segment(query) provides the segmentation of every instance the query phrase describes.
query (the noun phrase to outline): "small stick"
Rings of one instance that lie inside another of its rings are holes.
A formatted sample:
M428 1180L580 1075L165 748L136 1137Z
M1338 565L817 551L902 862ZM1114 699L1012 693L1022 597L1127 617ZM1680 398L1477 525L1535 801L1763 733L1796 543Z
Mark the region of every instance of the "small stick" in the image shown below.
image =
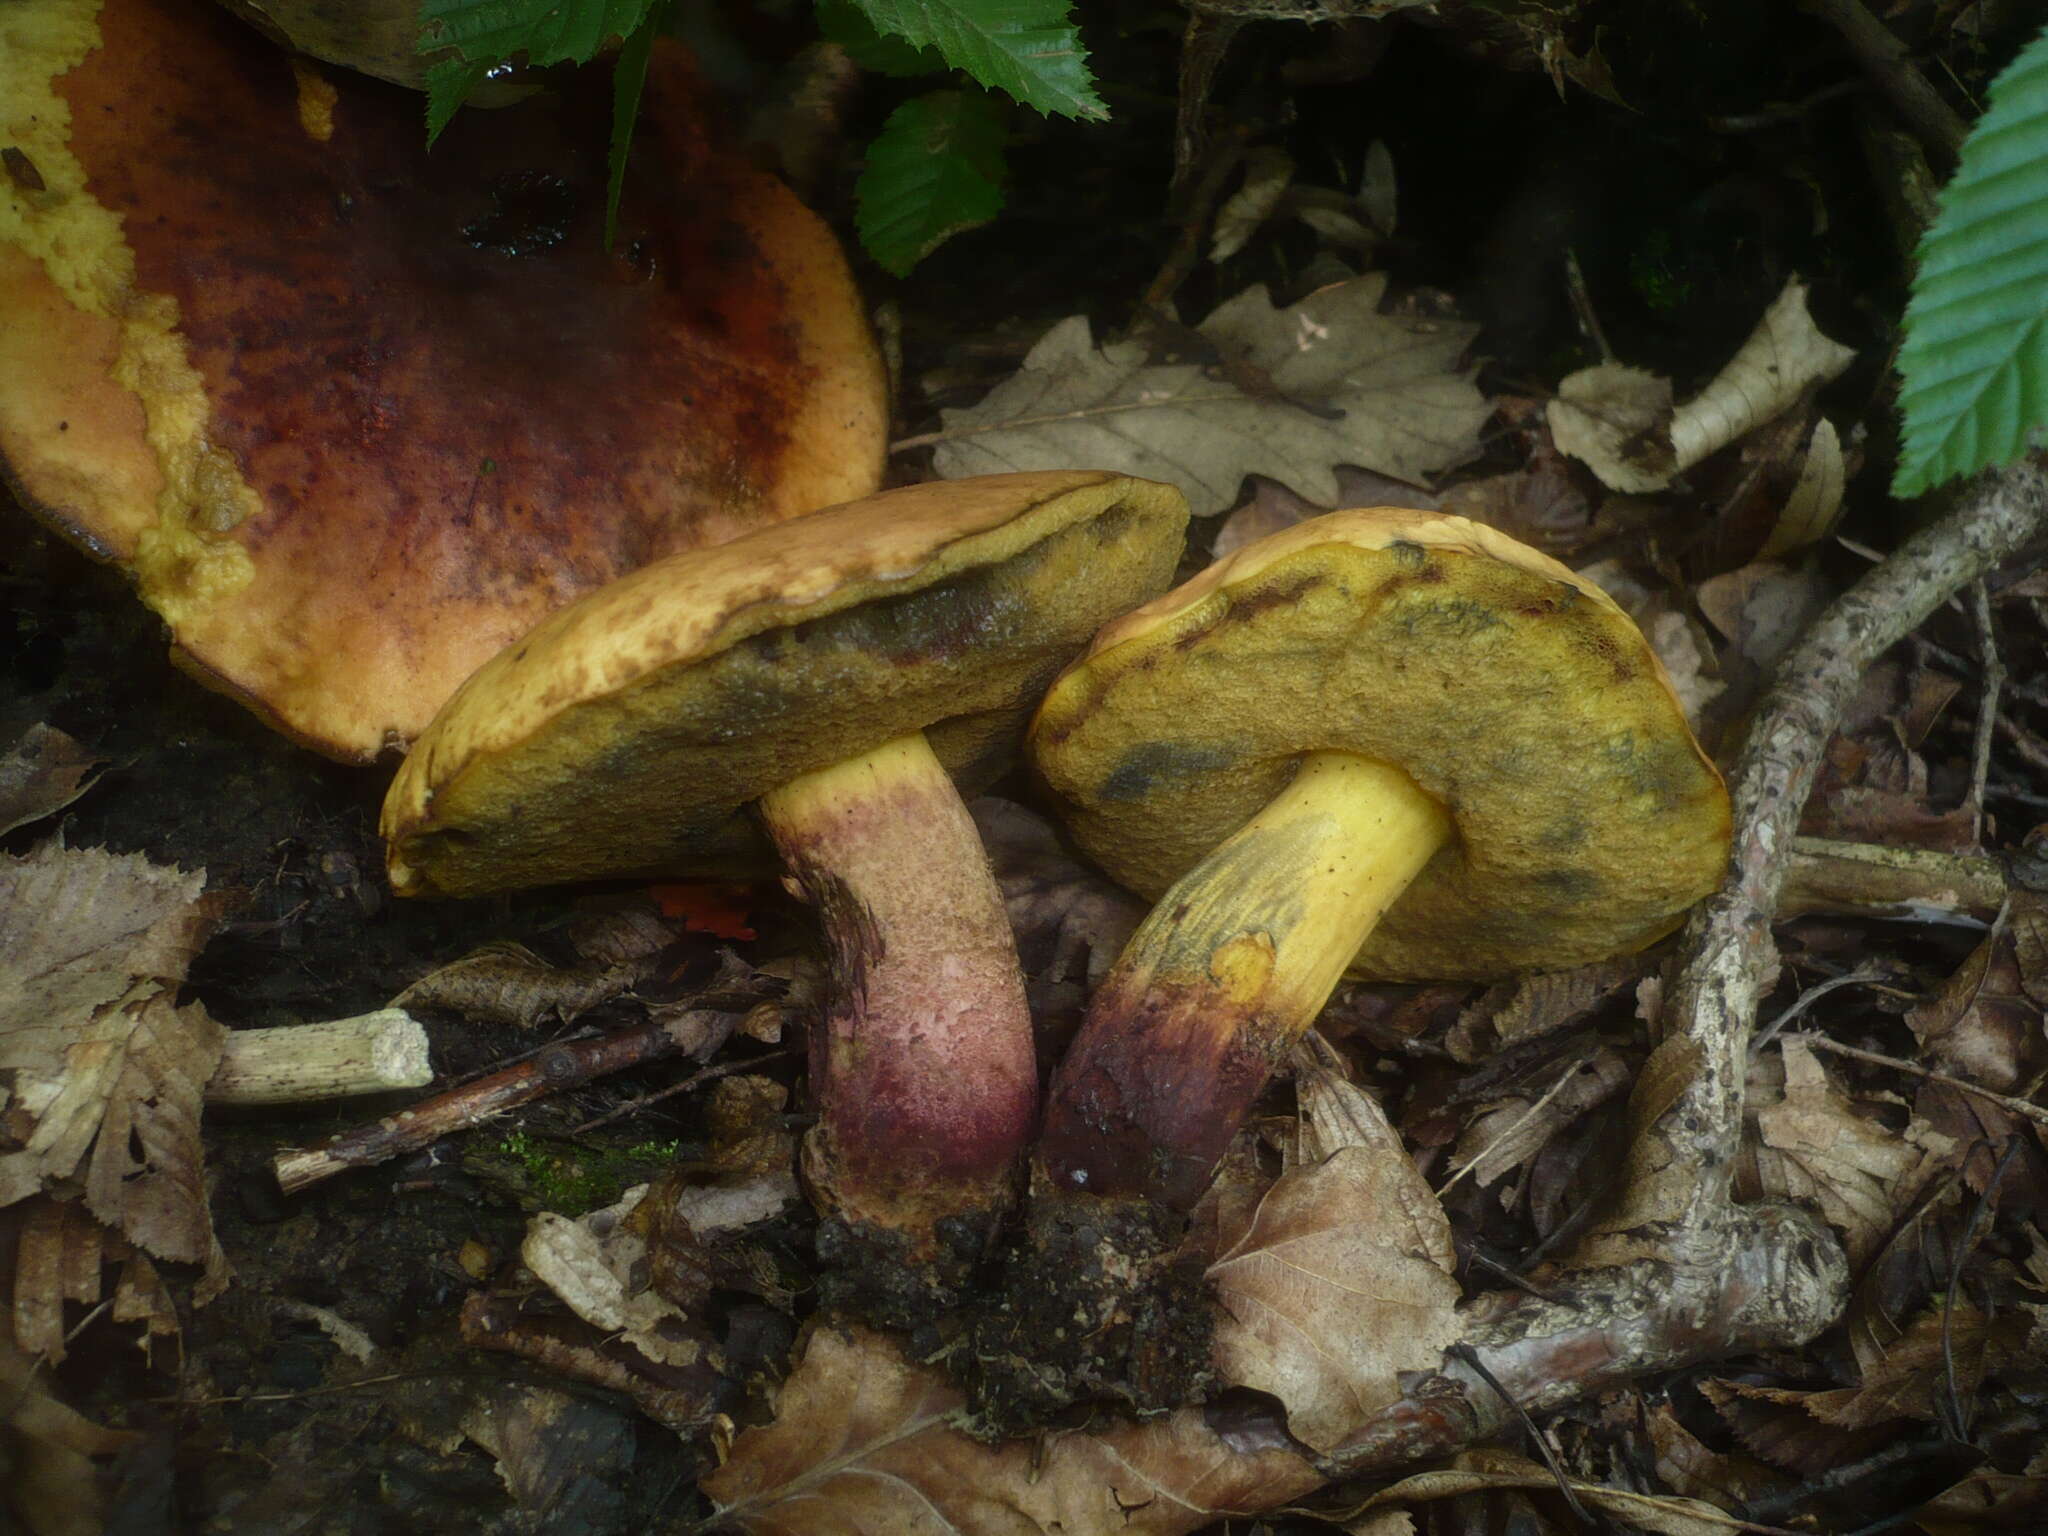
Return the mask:
M1816 1050L1891 1069L1950 1087L1990 1102L2039 1126L2048 1128L2048 1109L2027 1100L2007 1095L1913 1062L1853 1047L1812 1032L1793 1032L1783 1037L1788 1041L1798 1041Z
M702 1039L669 1023L652 1020L608 1034L552 1043L515 1065L482 1076L379 1121L346 1131L318 1148L280 1150L272 1163L281 1188L289 1194L350 1168L383 1162L425 1146L450 1133L475 1126L544 1095L676 1053Z
M227 1105L299 1103L426 1086L433 1078L426 1033L418 1021L402 1009L388 1008L351 1018L283 1027L229 1031L220 1062L205 1088L205 1103Z
M1971 610L1978 636L1983 672L1983 683L1974 733L1972 778L1968 801L1972 816L1972 843L1981 850L1984 813L1984 797L2001 691L2006 675L1996 641L1989 598L1984 581L1973 582L1970 590Z
M1888 918L1932 922L1990 922L2008 898L2008 876L1999 860L1989 857L1796 836L1774 910L1777 920L1815 914Z
M1863 70L1892 103L1932 155L1949 165L1955 164L1968 129L1961 117L1950 108L1911 60L1907 48L1858 0L1804 0L1804 9L1820 18L1839 34Z

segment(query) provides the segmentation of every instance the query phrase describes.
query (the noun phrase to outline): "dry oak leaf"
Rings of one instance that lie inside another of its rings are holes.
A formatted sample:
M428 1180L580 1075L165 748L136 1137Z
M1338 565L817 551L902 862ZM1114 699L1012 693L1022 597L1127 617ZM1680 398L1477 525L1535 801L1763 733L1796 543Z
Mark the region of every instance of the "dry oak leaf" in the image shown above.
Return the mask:
M208 1265L207 1296L225 1280L225 1263L213 1234L203 1186L199 1122L203 1091L221 1056L224 1033L199 1005L174 1006L187 964L217 923L218 903L201 896L205 876L99 850L69 850L51 842L20 859L0 860L0 1101L20 1132L20 1145L0 1155L0 1205L11 1204L52 1185L76 1182L91 1213L156 1258Z
M1221 1308L1215 1336L1215 1363L1227 1380L1273 1394L1285 1404L1291 1434L1315 1450L1328 1452L1375 1411L1401 1399L1399 1372L1434 1369L1461 1333L1449 1222L1375 1102L1335 1073L1317 1069L1299 1076L1313 1144L1342 1135L1346 1144L1282 1174L1238 1231L1223 1231L1220 1255L1207 1269Z
M1283 1451L1234 1452L1195 1409L1185 1409L1165 1420L989 1446L963 1433L963 1399L941 1372L907 1362L889 1341L865 1330L815 1328L802 1359L781 1389L774 1422L739 1435L725 1464L701 1483L721 1511L709 1528L737 1528L757 1536L1070 1536L1107 1531L1122 1536L1184 1536L1228 1515L1269 1510L1311 1491L1322 1480L1304 1459Z
M1196 330L1217 354L1212 362L1151 363L1141 342L1123 341L1096 347L1085 316L1063 319L1035 343L1020 371L971 408L944 411L933 464L943 478L1084 464L1173 483L1186 493L1196 515L1211 515L1233 506L1245 475L1265 474L1324 507L1337 504L1339 464L1355 464L1414 483L1478 456L1478 432L1492 410L1459 362L1478 330L1468 322L1380 314L1387 278L1374 273L1318 290L1287 308L1275 308L1263 286L1255 286L1220 305ZM1247 376L1263 380L1253 393L1240 385Z
M1818 1204L1826 1218L1842 1231L1852 1264L1862 1265L1954 1149L1951 1139L1916 1121L1902 1133L1891 1129L1834 1088L1812 1050L1796 1040L1782 1044L1785 1078L1782 1098L1773 1103L1751 1087L1762 1144L1752 1154L1762 1193L1771 1198Z

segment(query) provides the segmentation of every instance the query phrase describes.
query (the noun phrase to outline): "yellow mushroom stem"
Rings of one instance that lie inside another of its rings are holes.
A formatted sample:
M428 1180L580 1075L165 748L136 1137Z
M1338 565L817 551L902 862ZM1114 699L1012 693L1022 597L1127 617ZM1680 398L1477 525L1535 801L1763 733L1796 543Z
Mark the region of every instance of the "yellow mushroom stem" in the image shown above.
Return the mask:
M827 1213L877 1237L900 1236L919 1265L980 1242L1008 1202L1037 1118L1037 1084L1034 1040L1012 929L975 827L951 779L921 734L913 733L792 781L760 798L759 813L798 889L819 911L835 974L831 1002L811 1045L811 1078L820 1118L804 1149L805 1173Z
M1037 1161L1054 1189L1122 1198L1145 1197L1180 1210L1191 1207L1272 1070L1313 1021L1370 931L1453 833L1445 810L1399 769L1347 752L1308 754L1289 786L1171 887L1143 921L1093 999L1080 1032L1053 1079Z

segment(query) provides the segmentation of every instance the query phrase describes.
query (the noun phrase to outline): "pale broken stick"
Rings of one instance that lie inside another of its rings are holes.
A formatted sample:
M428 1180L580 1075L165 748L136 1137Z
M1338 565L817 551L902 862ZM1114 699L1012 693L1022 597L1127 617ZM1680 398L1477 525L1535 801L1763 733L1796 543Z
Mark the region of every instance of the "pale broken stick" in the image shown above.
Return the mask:
M1494 1293L1467 1303L1465 1344L1316 1463L1327 1478L1383 1472L1508 1431L1519 1408L1539 1413L1637 1376L1747 1351L1798 1346L1834 1322L1847 1295L1848 1266L1834 1233L1816 1216L1783 1204L1736 1205L1730 1185L1742 1131L1742 1086L1760 994L1776 963L1770 933L1800 817L1822 754L1863 671L1951 596L2048 529L2048 471L2029 465L1983 478L1943 520L1914 535L1824 613L1781 664L1732 776L1736 837L1729 878L1696 912L1682 939L1684 963L1655 1028L1660 1041L1631 1098L1632 1144L1619 1207L1575 1253L1570 1268L1540 1277L1548 1294ZM1232 1445L1246 1452L1289 1445L1281 1418L1255 1411L1229 1424Z
M292 1026L228 1031L220 1061L204 1090L205 1103L215 1105L256 1105L310 1102L425 1086L433 1077L427 1038L422 1025L403 1009L387 1008L354 1017Z

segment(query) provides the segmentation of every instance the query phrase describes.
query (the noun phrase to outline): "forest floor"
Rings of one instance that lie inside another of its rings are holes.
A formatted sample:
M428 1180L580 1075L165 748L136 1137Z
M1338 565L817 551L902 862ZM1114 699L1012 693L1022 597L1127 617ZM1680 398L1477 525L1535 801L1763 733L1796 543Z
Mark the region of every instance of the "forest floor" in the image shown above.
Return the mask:
M150 1301L66 1311L63 1359L19 1383L129 1437L84 1444L94 1492L27 1501L25 1529L118 1531L607 1533L681 1529L712 1511L697 1481L777 1411L844 1477L904 1480L903 1443L930 1475L985 1481L991 1514L863 1512L785 1443L754 1455L748 1529L999 1531L1153 1529L1247 1532L1561 1530L1603 1522L1650 1530L2038 1529L2046 1522L2048 923L2027 833L2048 818L2048 539L2030 538L1870 662L1821 737L1799 834L1937 859L1913 901L1783 917L1762 973L1734 1193L1816 1210L1847 1254L1847 1303L1819 1334L1607 1379L1539 1418L1543 1454L1516 1423L1394 1502L1364 1507L1391 1473L1338 1457L1298 1485L1268 1474L1199 1492L1153 1467L1122 1528L1043 1487L1110 1476L1057 1458L1030 1495L1016 1461L979 1463L931 1384L863 1333L815 1328L814 1220L798 1202L705 1262L702 1359L655 1361L567 1311L520 1259L539 1212L577 1218L666 1173L739 1188L789 1176L818 963L809 913L777 888L603 887L461 902L397 902L386 887L376 818L391 766L343 767L290 744L168 664L163 630L126 582L7 509L0 747L52 726L94 765L5 836L11 865L52 838L203 874L213 907L180 996L232 1030L363 1015L441 972L406 1004L427 1027L437 1088L681 1013L700 1031L657 1059L547 1095L427 1146L282 1194L273 1157L403 1109L417 1094L277 1108L208 1106L202 1125L204 1198L224 1262L135 1273L132 1249L88 1250ZM1602 582L1649 635L1715 760L1732 776L1771 674L1816 618L1948 503L1891 500L1893 361L1921 213L1899 189L1947 174L1955 146L1907 118L1819 6L1719 5L1647 22L1584 4L1518 23L1479 6L1382 21L1253 21L1224 54L1174 193L1182 13L1119 3L1080 17L1112 117L1099 125L1015 118L1007 209L899 278L859 265L897 354L893 482L1088 453L1059 432L971 455L1034 344L1069 323L1041 368L1082 369L1089 345L1133 345L1102 367L1187 368L1264 400L1302 473L1216 459L1199 428L1162 422L1142 446L1198 487L1186 569L1321 508L1399 502L1487 520ZM1342 987L1319 1023L1332 1071L1382 1104L1440 1215L1467 1295L1512 1288L1592 1233L1630 1163L1656 1014L1695 935L1541 983ZM1811 371L1656 489L1617 490L1561 446L1551 405L1568 375L1611 360L1662 377L1682 409L1757 335ZM1134 908L1060 848L1018 775L976 807L1017 922L1047 1060L1076 1026L1092 951L1119 943ZM1347 413L1359 457L1264 366L1232 374L1192 329L1229 300L1254 309L1248 335L1289 335L1329 283L1362 284L1354 374L1407 353L1393 414ZM1886 15L1918 71L1964 120L2027 34L2016 14L1914 0ZM853 158L901 92L877 80L848 102L813 200L848 231ZM860 1409L776 1400L803 1337L890 1401ZM1273 1392L1226 1397L1207 1428L1249 1457L1283 1453L1225 1414L1272 1417ZM1245 1158L1284 1162L1298 1104L1285 1083L1264 1104ZM1240 249L1212 260L1218 221L1242 225ZM19 1210L0 1259L34 1246Z

